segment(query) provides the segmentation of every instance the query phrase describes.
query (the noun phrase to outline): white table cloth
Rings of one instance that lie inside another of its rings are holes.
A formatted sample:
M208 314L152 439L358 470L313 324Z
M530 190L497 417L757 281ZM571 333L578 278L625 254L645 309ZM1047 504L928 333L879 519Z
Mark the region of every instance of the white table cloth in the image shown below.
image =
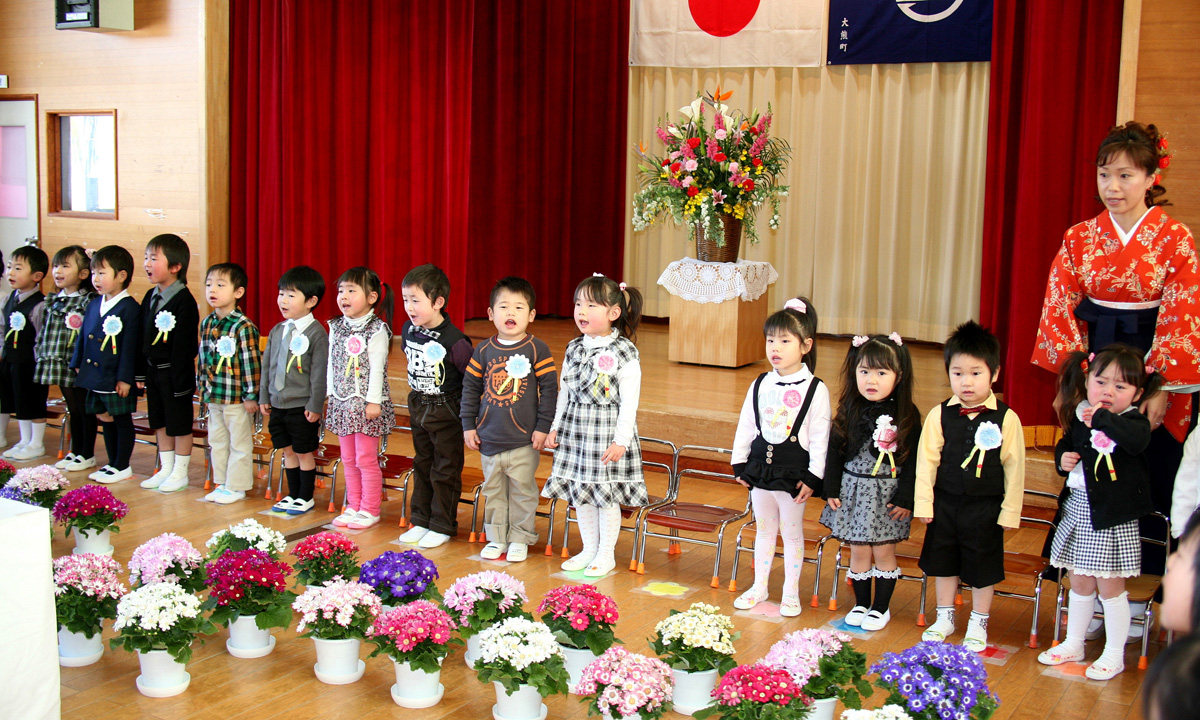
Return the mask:
M0 693L0 717L21 718L25 720L57 719L60 715L60 681L57 646L57 625L53 591L49 513L46 509L0 498L0 568L4 572L0 584Z
M719 303L737 298L747 302L755 301L766 292L769 286L778 279L778 273L769 262L757 262L740 259L735 263L702 262L693 258L685 258L669 264L656 282L672 294L687 300L699 303Z

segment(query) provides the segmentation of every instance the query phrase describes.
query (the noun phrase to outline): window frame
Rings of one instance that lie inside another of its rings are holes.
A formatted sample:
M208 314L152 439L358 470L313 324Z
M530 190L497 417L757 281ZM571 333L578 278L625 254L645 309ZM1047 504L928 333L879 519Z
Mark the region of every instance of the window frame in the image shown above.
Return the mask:
M47 152L47 188L48 194L47 217L111 220L117 220L119 208L119 164L117 118L117 109L92 110L55 110L46 112ZM63 209L62 119L70 116L111 116L113 120L113 134L114 208L112 212L96 212L67 210Z

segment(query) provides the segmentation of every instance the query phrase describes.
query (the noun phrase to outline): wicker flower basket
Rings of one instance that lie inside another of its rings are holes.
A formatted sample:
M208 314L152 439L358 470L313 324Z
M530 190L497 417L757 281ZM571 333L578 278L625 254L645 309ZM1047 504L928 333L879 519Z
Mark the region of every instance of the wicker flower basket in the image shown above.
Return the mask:
M736 262L739 254L743 220L727 215L722 215L724 230L723 243L717 238L706 237L704 228L700 223L696 223L696 245L697 259L704 262Z

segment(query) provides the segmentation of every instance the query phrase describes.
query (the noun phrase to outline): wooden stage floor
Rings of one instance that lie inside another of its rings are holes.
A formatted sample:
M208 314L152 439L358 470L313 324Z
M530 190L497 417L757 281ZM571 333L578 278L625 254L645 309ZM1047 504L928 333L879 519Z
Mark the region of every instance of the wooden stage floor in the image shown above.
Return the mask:
M188 668L192 687L180 697L156 700L142 697L133 686L139 668L135 657L122 651L107 651L100 662L87 668L62 668L63 718L86 720L141 718L179 720L354 717L363 720L398 717L476 720L489 717L494 697L462 663L460 652L447 659L442 680L448 690L441 704L426 710L400 710L388 695L394 677L391 662L382 657L368 660L365 678L349 686L323 686L313 675L314 656L310 641L297 638L294 628L274 632L279 642L273 654L258 660L238 660L225 653L223 631L199 646ZM997 648L986 661L992 688L1002 699L996 719L1139 718L1139 693L1144 673L1137 670L1136 646L1128 646L1125 673L1106 683L1047 674L1028 645L1032 603L997 597L990 621L990 640ZM667 327L646 325L639 338L645 378L639 423L641 433L683 443L729 445L745 391L765 362L734 370L675 365L667 362ZM226 507L201 502L204 465L193 463L191 488L167 497L136 486L154 465L153 448L138 444L134 457L135 479L111 486L115 494L130 505L130 513L114 541L116 558L124 565L137 545L167 530L178 533L200 548L213 532L250 516L278 529L292 541L316 531L332 517L323 509L329 491L318 490L318 510L297 518L281 519L259 514L271 505L263 496L263 479L246 500ZM728 589L734 533L727 536L720 571L722 588L710 588L713 550L685 543L682 554L667 554L665 542L649 542L644 576L624 569L632 551L632 534L622 532L618 548L618 571L595 584L616 599L621 613L616 633L635 652L650 653L646 640L669 610L703 600L734 614ZM442 589L459 576L486 569L505 569L527 584L531 612L547 590L569 581L559 578L558 536L550 558L537 545L524 563L507 565L479 560L480 544L466 542L471 507L461 504L459 539L426 553L440 567ZM809 607L795 620L735 613L734 623L743 635L736 645L739 662L753 662L787 632L838 621L849 607L849 588L839 587L840 612L828 610L834 543L828 544L818 608ZM891 623L882 631L854 638L854 644L875 660L884 652L902 650L919 641L919 583L901 582L895 593ZM384 523L353 535L364 560L398 548L399 493L392 492L384 506ZM947 396L940 347L916 346L921 408L927 408ZM575 331L568 320L538 320L531 329L549 343L558 358ZM820 339L819 375L833 382L848 340ZM703 501L741 508L746 492L734 485L711 485ZM552 718L585 718L587 708L574 698L558 697L548 702ZM1047 583L1037 629L1044 649L1052 636L1053 586ZM1034 552L1042 542L1037 532L1022 530L1009 534L1008 549ZM403 362L393 358L393 398L403 401ZM805 564L800 595L807 599L813 591L814 565ZM749 557L744 555L737 584L745 590L752 582ZM487 321L473 321L467 329L476 339L490 333ZM55 556L68 553L73 544L58 534L52 543ZM771 600L778 601L783 573L777 566L772 575ZM968 593L955 638L960 641L971 600ZM409 450L406 436L394 435L392 452ZM821 506L810 501L806 516L815 522ZM661 479L649 478L650 492L664 490ZM1094 660L1103 648L1089 642L1088 657ZM74 485L87 482L81 472L70 477ZM547 520L538 519L544 542ZM468 453L468 462L477 466L477 455Z

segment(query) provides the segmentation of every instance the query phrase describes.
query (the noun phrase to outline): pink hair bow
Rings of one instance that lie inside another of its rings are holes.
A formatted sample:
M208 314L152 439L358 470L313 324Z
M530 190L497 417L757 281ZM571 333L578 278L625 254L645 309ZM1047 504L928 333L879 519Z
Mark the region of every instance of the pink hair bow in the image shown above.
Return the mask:
M898 346L902 346L903 342L901 336L896 332L892 332L888 337L888 339Z
M853 337L852 342L853 347L858 348L860 347L869 341L869 336L863 335L857 335Z
M791 309L803 314L807 314L807 308L805 303L798 298L791 298L784 304L784 309Z
M1150 364L1145 365L1145 371L1148 376L1156 372L1156 368Z

